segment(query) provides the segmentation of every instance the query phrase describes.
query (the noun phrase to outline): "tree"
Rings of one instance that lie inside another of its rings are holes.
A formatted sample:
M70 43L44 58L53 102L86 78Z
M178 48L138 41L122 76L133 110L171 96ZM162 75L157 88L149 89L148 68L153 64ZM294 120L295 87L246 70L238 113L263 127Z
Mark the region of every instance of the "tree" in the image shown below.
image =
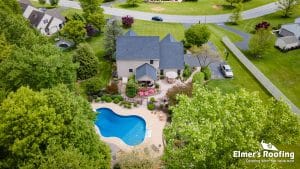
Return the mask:
M244 0L224 0L229 3L230 3L230 5L232 8L234 3L239 3L243 1Z
M51 6L57 6L59 2L59 0L49 0Z
M84 80L89 78L97 74L98 72L99 61L97 57L95 55L91 47L87 44L80 44L74 54L73 59L74 62L79 63L79 67L77 70L77 78L81 80Z
M112 20L112 21L107 23L104 35L104 43L105 51L106 55L110 57L111 59L115 58L116 47L116 43L117 37L122 35L123 33L122 29L118 21L116 20Z
M44 4L46 3L46 0L38 0L39 3L43 5Z
M37 44L29 50L22 48L16 48L13 52L10 57L0 63L0 88L4 88L8 91L13 91L17 90L20 86L28 86L35 90L39 90L43 88L50 88L62 83L67 84L71 90L74 86L75 79L76 65L72 61L71 56L63 55L56 47L51 44L45 45L39 45Z
M258 29L254 35L251 38L249 42L249 50L254 57L260 57L268 51L274 44L274 39L275 39L274 35L271 34L269 29Z
M4 34L0 34L0 63L4 60L8 58L8 56L9 58L11 54L13 49L13 46L8 43Z
M283 12L283 16L285 17L289 17L293 12L293 11L299 2L298 0L278 0L278 4L279 10L280 8Z
M99 9L99 11L95 13L91 13L86 19L88 23L92 24L94 26L100 31L102 30L105 24L105 21L103 11L102 9Z
M192 97L182 95L178 96L179 103L170 109L173 111L172 123L166 127L164 131L167 144L163 158L166 168L186 168L190 169L197 168L246 168L244 159L233 158L232 151L251 151L255 152L260 149L260 143L263 138L269 142L286 143L285 141L273 138L277 136L281 138L288 136L290 143L297 141L299 137L300 126L296 115L292 113L290 109L282 102L272 100L263 102L257 93L250 93L244 90L229 94L225 94L218 90L211 91L197 85L192 89L194 89ZM269 125L274 124L279 121L271 121L279 118L286 119L278 126ZM280 128L284 126L289 126L288 129Z
M263 21L261 22L257 24L256 23L255 30L264 29L269 29L271 25L269 25L271 24L265 21Z
M193 96L192 95L193 86L192 83L187 83L189 84L181 85L177 85L173 87L167 91L166 95L168 99L168 102L170 106L174 106L174 105L178 104L177 95L182 94L189 96Z
M240 3L238 3L236 7L233 11L232 15L230 17L230 22L233 24L237 25L242 19L241 13L243 9L243 5L240 1Z
M66 38L71 39L76 43L74 44L78 44L78 43L83 41L84 40L86 36L86 32L85 25L82 21L78 20L72 20L68 22L67 22L61 31L61 34L66 37Z
M205 43L208 42L210 35L210 34L209 30L207 26L202 24L194 24L196 25L192 25L186 32L185 30L185 37L188 43L191 43L189 44L200 46Z
M211 50L211 49L207 44L200 46L200 51L198 53L194 54L194 57L196 57L200 66L202 67L200 68L205 68L209 66L212 63L217 61L218 59L219 61L219 57L218 55L215 51Z
M84 17L86 17L86 18L91 14L98 12L99 12L101 3L104 1L101 0L79 0L84 13Z
M142 2L142 0L126 0L126 4L129 6L133 7L137 6L137 4Z
M124 28L130 28L134 22L134 18L128 15L127 15L123 17L122 18L122 23Z
M2 103L0 109L0 160L0 168L47 168L46 164L53 166L60 166L64 165L71 166L80 166L81 164L73 159L81 160L84 166L91 164L89 168L109 168L110 160L109 149L104 143L100 141L99 137L96 133L94 127L95 114L87 101L71 92L64 86L59 86L52 89L43 90L40 92L35 92L28 88L22 87L15 92L10 94ZM66 159L66 161L61 160Z

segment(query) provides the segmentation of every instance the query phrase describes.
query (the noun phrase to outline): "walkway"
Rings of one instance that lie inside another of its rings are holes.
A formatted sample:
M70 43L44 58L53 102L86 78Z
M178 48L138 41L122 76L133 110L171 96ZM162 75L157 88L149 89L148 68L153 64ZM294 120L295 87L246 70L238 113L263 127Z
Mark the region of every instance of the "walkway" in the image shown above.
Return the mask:
M121 17L127 15L133 16L135 19L146 20L150 20L153 16L157 15L161 16L164 20L164 22L179 23L200 23L198 22L205 23L221 23L226 22L229 20L230 14L212 15L200 15L196 16L180 15L175 15L159 14L146 12L142 12L136 11L117 8L113 8L110 6L106 4L105 6L105 4L101 6L104 10L105 14L117 16ZM242 17L245 19L257 18L258 17L273 13L279 10L279 9L275 2L273 3L267 4L253 9L247 10L242 13ZM78 9L81 9L79 2L75 1L65 0L60 0L59 5L60 6Z
M253 75L269 92L271 94L272 94L275 99L279 100L281 99L288 104L291 108L296 114L300 115L300 111L298 107L291 102L272 82L253 64L247 58L230 40L228 37L223 37L222 40L223 42L230 50L240 61Z
M248 43L249 45L249 41L251 37L251 35L247 33L243 32L228 26L222 23L223 24L216 24L221 27L222 27L222 28L237 34L243 38L243 41L235 43L236 46L243 50L248 50L249 48Z

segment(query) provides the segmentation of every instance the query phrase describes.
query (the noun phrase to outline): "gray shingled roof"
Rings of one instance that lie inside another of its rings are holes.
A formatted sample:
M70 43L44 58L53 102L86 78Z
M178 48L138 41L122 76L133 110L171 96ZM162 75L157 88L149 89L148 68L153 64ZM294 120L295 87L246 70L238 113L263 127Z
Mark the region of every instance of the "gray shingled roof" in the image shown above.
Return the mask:
M157 36L121 36L117 38L117 40L116 45L117 43L116 52L116 59L119 60L142 60L159 59L159 37Z
M28 4L28 5L32 5L33 4L29 1L31 0L19 0L19 3Z
M55 8L51 9L47 9L45 13L51 16L59 19L63 21L64 23L66 21L64 16L62 16L59 9Z
M163 40L162 39L160 43L164 43L173 42L177 42L175 38L170 34L168 34Z
M294 36L287 36L285 37L280 37L279 39L283 40L286 44L290 44L299 43L299 40Z
M173 69L171 68L178 69L183 69L184 67L184 52L182 43L178 42L174 42L170 43L161 43L160 48L160 57L159 68L162 69Z
M33 10L30 15L28 19L29 19L30 23L35 27L37 27L41 21L44 16L44 13L36 10Z
M137 35L134 31L130 30L124 34L126 35L124 36L137 36Z
M148 76L149 77L153 80L157 80L157 73L155 68L151 65L147 63L144 64L140 66L136 69L136 73L135 77L137 81L138 80L144 76Z
M286 35L282 35L284 36L293 36L293 35L297 37L298 38L300 38L300 24L285 24L287 25L282 25L280 31L280 35L284 34L282 33L285 31L291 32Z

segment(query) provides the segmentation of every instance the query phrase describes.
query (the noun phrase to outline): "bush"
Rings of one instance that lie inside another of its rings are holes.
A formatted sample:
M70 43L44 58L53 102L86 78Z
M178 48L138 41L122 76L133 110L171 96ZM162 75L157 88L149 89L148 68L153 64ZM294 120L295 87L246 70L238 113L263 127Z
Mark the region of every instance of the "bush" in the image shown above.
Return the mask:
M124 28L130 28L134 22L134 18L130 16L127 15L127 16L122 17L122 23Z
M112 102L112 98L108 96L106 96L105 102L111 103Z
M106 87L106 92L110 94L118 94L119 90L118 92L118 85L117 84L113 82L114 83L112 83Z
M195 74L194 74L192 82L195 83L203 85L202 84L204 83L205 75L203 72L199 72Z
M135 101L134 106L135 107L137 107L137 103Z
M100 102L101 100L101 98L97 97L99 98L95 99L96 102Z
M211 71L209 67L207 67L201 70L204 74L204 79L206 80L210 80L211 78Z
M186 78L190 77L191 73L192 75L192 70L190 66L186 64L185 63L185 67L183 73L183 77Z
M167 96L169 105L172 106L178 103L176 97L179 94L184 94L188 96L192 96L192 92L193 86L192 88L192 83L189 83L185 85L177 85L167 91L166 96Z
M154 103L149 103L147 106L148 110L154 110L155 108L155 107Z
M116 104L117 104L121 101L117 98L114 98L113 102Z
M126 95L131 98L132 98L136 96L138 90L138 86L134 79L134 77L130 77L127 83L126 88Z
M154 103L156 101L154 97L151 97L150 100L150 102Z
M155 83L155 87L157 90L160 86L158 83Z
M102 96L101 97L101 101L106 101L106 97L108 96L104 95Z

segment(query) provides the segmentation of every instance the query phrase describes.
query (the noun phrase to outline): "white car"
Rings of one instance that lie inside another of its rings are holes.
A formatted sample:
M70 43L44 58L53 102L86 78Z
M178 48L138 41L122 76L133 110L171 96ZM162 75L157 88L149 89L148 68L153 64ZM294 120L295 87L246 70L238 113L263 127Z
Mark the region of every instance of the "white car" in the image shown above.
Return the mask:
M233 73L231 68L228 64L224 63L222 63L221 65L220 63L220 68L225 77L232 78L233 77Z

